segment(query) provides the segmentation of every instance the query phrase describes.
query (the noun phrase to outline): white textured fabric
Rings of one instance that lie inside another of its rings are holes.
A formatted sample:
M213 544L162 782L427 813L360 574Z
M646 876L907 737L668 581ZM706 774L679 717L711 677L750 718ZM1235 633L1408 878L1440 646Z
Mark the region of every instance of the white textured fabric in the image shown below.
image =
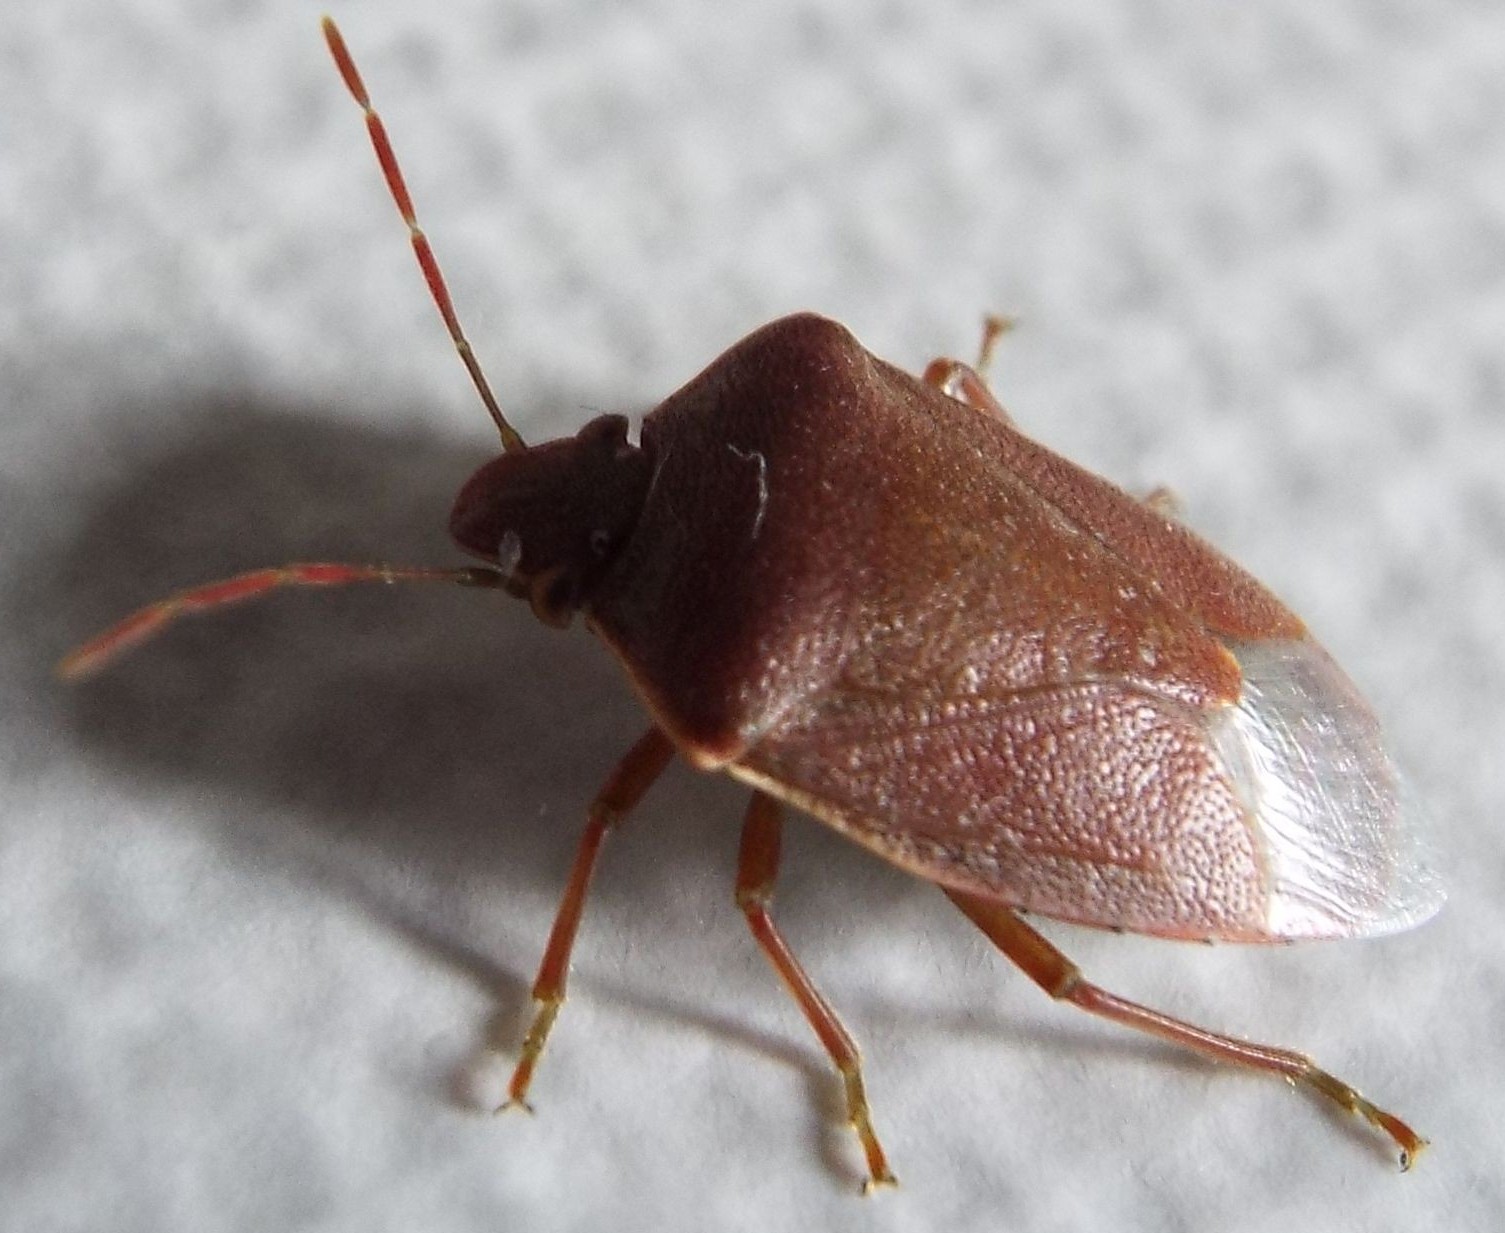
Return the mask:
M607 851L530 1118L477 1115L504 1072L477 1062L489 1037L512 1049L587 800L643 719L601 648L537 627L522 604L441 589L289 596L181 629L86 687L49 678L57 654L138 603L192 582L283 559L453 560L442 530L451 493L496 444L426 299L360 129L304 3L12 3L0 25L0 502L4 533L0 671L0 1230L1097 1229L1489 1229L1505 1224L1504 1014L1505 738L1505 13L1497 2L1106 3L586 4L533 0L337 6L491 379L529 439L570 431L601 409L642 411L754 325L798 307L839 316L882 355L916 368L937 351L970 353L983 311L1017 313L994 383L1029 432L1135 489L1170 483L1199 527L1287 596L1373 700L1437 825L1452 900L1431 925L1390 939L1276 949L1204 948L1055 928L1049 932L1107 987L1213 1026L1304 1049L1430 1134L1436 1147L1403 1179L1376 1137L1270 1081L1221 1072L1047 1002L937 895L803 820L791 821L777 911L793 945L864 1047L875 1117L904 1188L859 1202L859 1163L826 1062L730 903L741 789L675 769Z

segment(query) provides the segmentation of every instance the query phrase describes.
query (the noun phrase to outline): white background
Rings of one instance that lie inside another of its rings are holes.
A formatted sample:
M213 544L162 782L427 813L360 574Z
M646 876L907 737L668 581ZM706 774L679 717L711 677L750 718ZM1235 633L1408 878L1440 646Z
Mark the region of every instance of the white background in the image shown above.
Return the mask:
M930 890L802 820L790 825L778 913L792 942L864 1047L875 1116L904 1187L863 1202L834 1078L730 905L741 790L676 769L607 854L531 1119L475 1111L504 1070L483 1062L488 1038L511 1051L586 801L643 720L607 655L579 630L560 637L503 598L440 589L291 596L178 630L92 684L66 690L48 672L68 645L163 591L254 565L298 558L451 562L443 524L453 490L496 443L434 316L309 6L297 3L60 0L10 5L0 29L0 604L0 1226L7 1230L496 1229L1498 1229L1505 1218L1505 893L1501 837L1505 575L1505 12L1495 3L758 3L347 3L336 10L384 111L478 351L529 440L569 432L602 409L642 412L756 324L807 306L846 320L877 352L914 368L941 351L970 355L984 310L1018 313L994 383L1027 431L1136 490L1169 482L1191 520L1292 602L1371 696L1431 812L1453 898L1437 922L1394 940L1274 950L1180 946L1058 928L1051 933L1107 986L1215 1026L1306 1049L1429 1133L1435 1148L1404 1178L1377 1138L1272 1081L1218 1070L1048 1003Z

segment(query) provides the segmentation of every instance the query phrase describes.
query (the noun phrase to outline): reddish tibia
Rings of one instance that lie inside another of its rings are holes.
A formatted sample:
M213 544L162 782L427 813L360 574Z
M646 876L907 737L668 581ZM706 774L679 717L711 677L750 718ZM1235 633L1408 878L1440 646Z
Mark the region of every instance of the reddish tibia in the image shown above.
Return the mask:
M1348 1084L1318 1067L1311 1059L1292 1050L1255 1043L1213 1032L1129 1001L1085 980L1075 964L1002 902L948 888L947 895L1000 950L1051 997L1069 1002L1088 1012L1192 1050L1218 1061L1278 1075L1305 1086L1389 1135L1399 1149L1401 1170L1408 1170L1428 1142L1397 1116L1377 1107Z
M427 238L417 223L415 208L381 118L373 107L363 82L346 45L333 20L327 16L321 21L324 35L339 72L352 96L364 112L369 135L384 177L403 220L409 229L411 244L426 282L456 349L499 432L506 452L520 452L526 448L524 441L506 419L461 327L444 279Z
M501 1108L518 1107L532 1112L526 1097L538 1062L565 996L571 955L600 848L608 833L627 817L672 759L675 746L657 727L650 728L620 761L590 807L588 820L533 988L535 1017L522 1046L520 1057L509 1085L509 1098Z
M397 568L388 566L329 563L295 563L253 571L183 591L142 608L66 656L57 666L60 676L75 680L98 671L117 655L151 637L178 617L241 602L280 588L302 586L335 586L359 582L441 581L470 586L496 588L506 586L503 577L495 571L482 568Z

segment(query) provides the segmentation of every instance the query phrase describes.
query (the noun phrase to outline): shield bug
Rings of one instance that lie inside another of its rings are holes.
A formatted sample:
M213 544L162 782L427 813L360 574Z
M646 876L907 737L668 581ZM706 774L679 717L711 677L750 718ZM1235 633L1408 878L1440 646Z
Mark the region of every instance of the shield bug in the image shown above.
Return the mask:
M64 676L82 676L176 617L290 586L435 579L507 591L552 626L581 617L618 657L652 720L594 800L533 990L537 1009L510 1084L510 1104L522 1105L565 992L569 960L599 849L676 753L699 770L724 772L751 786L736 880L735 903L836 1066L872 1185L894 1180L870 1117L856 1045L785 942L770 913L784 806L799 808L940 890L1051 997L1221 1061L1279 1075L1357 1114L1394 1140L1406 1168L1425 1143L1410 1127L1298 1053L1217 1034L1115 996L1088 981L1022 914L1176 939L1264 942L1379 935L1424 921L1440 905L1371 710L1297 617L1262 585L1171 517L1162 498L1136 499L1022 436L979 375L1000 327L990 324L978 367L937 359L918 379L870 354L839 324L808 314L781 319L744 338L646 416L636 444L622 415L596 417L573 437L527 447L503 415L465 338L378 115L334 23L323 32L345 85L362 108L378 160L449 333L502 437L503 452L464 483L450 517L453 539L484 566L453 570L297 563L199 587L145 608L63 660Z

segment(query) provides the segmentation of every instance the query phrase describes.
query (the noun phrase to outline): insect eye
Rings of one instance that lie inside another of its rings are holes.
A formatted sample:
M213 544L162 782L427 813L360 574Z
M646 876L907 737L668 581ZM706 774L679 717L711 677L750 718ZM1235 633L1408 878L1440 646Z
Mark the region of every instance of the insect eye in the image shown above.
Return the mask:
M592 531L589 538L589 547L597 558L605 558L611 546L611 536L607 530L599 528Z
M501 536L497 550L497 561L502 573L508 575L513 573L521 559L522 547L520 538L515 530L508 530Z

